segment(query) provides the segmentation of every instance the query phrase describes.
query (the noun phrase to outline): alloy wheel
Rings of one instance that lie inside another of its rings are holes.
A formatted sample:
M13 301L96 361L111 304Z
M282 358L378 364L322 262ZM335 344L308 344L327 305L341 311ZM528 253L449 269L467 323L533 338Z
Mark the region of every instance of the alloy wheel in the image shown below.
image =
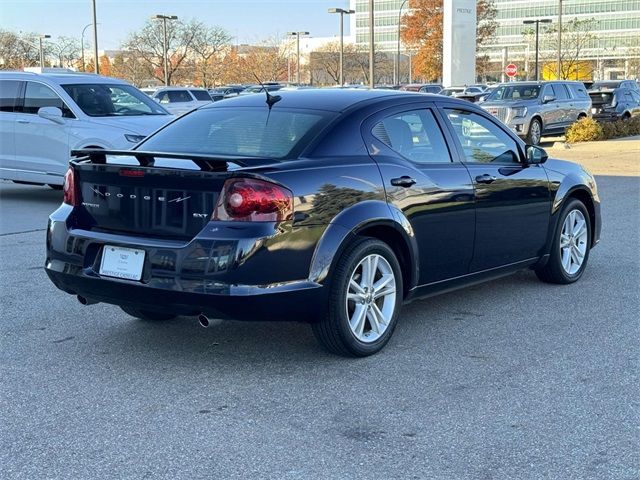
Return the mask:
M346 304L346 311L350 329L354 336L360 341L366 343L374 342L382 336L387 329L393 317L396 300L396 279L392 268L387 260L380 254L371 254L366 256L358 263L351 276L347 287Z
M532 145L538 145L541 139L540 126L539 122L534 120L531 124L530 127L530 131L529 135L531 140Z
M588 235L588 228L586 220L583 214L580 210L574 209L569 212L564 221L560 237L561 266L568 275L575 275L580 269L584 261L587 249Z

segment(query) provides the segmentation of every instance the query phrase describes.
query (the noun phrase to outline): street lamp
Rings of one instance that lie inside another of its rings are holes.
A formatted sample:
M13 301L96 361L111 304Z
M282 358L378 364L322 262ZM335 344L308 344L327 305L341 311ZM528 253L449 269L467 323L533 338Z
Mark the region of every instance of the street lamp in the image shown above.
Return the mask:
M535 20L524 20L522 24L528 25L535 24L535 80L538 81L539 79L539 23L550 23L553 21L550 19L537 19Z
M41 69L45 68L44 67L44 61L43 44L42 40L45 39L51 38L51 35L45 34L47 35L39 35L39 45L40 65Z
M369 37L370 41L369 52L369 86L372 90L375 85L374 75L375 73L375 39L374 32L375 34L374 21L374 0L369 0Z
M84 36L87 28L93 25L94 24L90 23L85 26L82 31L81 40L81 53L83 72L87 71L86 70L85 60L84 45Z
M290 36L295 36L297 43L297 53L296 70L297 68L296 75L296 83L300 86L300 37L303 36L309 35L309 32L301 31L297 32L288 32L287 34Z
M165 86L169 86L168 73L168 57L167 34L167 29L166 20L177 20L178 17L174 15L168 15L158 14L151 17L153 19L157 19L162 20L163 24L163 48L164 70L164 78Z
M557 80L561 80L561 53L562 31L562 0L558 0L558 35L557 58Z
M395 75L396 77L395 84L400 84L400 61L401 39L401 22L402 10L408 0L404 0L401 4L399 10L398 16L397 49L397 57ZM411 77L411 72L409 76Z
M327 13L340 13L340 44L339 67L339 82L340 86L343 86L344 82L343 61L344 63L344 31L343 18L344 14L349 15L355 13L355 10L346 9L338 8L330 8Z

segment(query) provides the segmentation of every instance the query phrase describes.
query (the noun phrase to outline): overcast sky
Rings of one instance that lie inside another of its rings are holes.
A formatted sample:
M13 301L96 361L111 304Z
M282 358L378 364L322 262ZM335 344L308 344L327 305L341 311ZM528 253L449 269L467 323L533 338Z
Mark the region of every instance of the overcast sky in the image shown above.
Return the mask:
M184 20L195 18L207 24L223 26L240 43L252 43L276 34L282 35L288 31L309 31L313 37L338 35L339 16L328 14L327 9L331 7L348 8L348 0L151 0L96 0L98 21L98 49L116 49L129 33L140 28L151 15L160 13L175 15ZM84 26L92 22L92 0L0 0L0 28L16 31L34 32L56 36L72 36L79 39ZM85 34L85 43L92 42L92 35L90 27ZM345 17L345 34L348 34L348 21Z

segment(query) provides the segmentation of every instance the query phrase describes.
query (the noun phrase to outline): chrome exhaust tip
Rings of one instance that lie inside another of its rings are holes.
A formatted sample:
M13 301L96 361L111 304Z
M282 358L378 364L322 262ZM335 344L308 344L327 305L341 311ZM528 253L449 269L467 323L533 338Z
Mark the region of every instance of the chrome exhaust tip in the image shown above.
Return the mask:
M210 325L210 321L208 317L206 315L202 314L201 313L198 317L198 321L200 325L204 328L206 328Z
M99 303L98 301L91 299L89 299L80 295L77 295L77 299L81 304L86 306L95 304Z

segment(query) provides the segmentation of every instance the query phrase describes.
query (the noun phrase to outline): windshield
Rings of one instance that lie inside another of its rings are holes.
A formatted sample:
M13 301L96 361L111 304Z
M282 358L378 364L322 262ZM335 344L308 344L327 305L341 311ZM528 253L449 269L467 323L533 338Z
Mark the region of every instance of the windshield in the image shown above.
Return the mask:
M140 150L149 151L244 157L272 158L276 159L295 158L328 122L334 114L322 111L273 108L270 113L266 105L264 107L236 108L206 108L194 111L150 137L136 148Z
M500 85L488 96L486 101L499 100L526 100L538 98L541 89L541 85Z
M97 84L68 84L61 86L86 115L93 117L122 116L161 115L168 115L167 111L156 102L133 86L127 85Z

